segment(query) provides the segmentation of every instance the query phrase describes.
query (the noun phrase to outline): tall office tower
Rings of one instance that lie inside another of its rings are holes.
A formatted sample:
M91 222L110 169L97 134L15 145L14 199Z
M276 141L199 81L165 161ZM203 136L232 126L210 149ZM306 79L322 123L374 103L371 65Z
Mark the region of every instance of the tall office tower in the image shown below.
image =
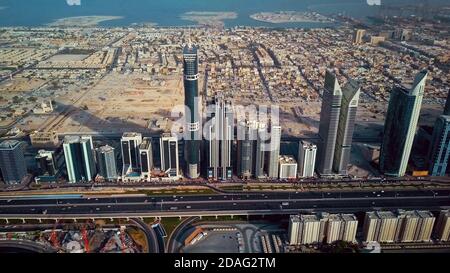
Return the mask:
M128 173L132 172L137 172L140 170L139 161L139 146L142 142L142 134L133 132L127 132L122 135L121 141L121 152L123 164L122 175L130 174Z
M7 140L0 143L0 166L1 172L3 179L6 184L16 184L21 183L22 179L27 175L27 171L26 164L24 156L24 150L23 143L15 140Z
M207 178L224 180L232 178L231 155L232 143L234 137L233 116L233 111L231 103L226 101L221 96L215 97L214 110L209 121L207 130L208 156Z
M334 158L333 167L334 171L345 176L347 173L347 168L350 161L350 155L357 110L360 92L360 88L357 82L350 79L342 90L342 100L339 120Z
M410 90L403 87L396 86L391 93L384 129L384 133L380 156L380 170L386 175L399 177L404 176L407 166L413 142L420 111L425 85L427 75L428 71L421 71L415 78L413 86Z
M161 170L166 173L170 177L178 177L180 173L179 170L178 147L178 138L174 137L169 134L163 134L160 140L160 148L161 166Z
M417 228L418 230L420 217L416 212L417 211L407 211L399 210L398 212L399 224L399 228L397 229L397 233L395 241L400 242L411 242L415 241L415 236Z
M187 131L190 132L190 139L186 140L185 139L186 151L187 173L189 178L197 178L199 175L199 170L200 142L201 138L200 125L199 100L198 91L198 80L199 76L198 67L198 60L197 49L198 48L189 43L184 47L183 54L184 80L185 100L185 105L190 111L190 115L185 115Z
M446 171L447 169L450 152L450 116L445 115L441 115L436 121L434 127L432 137L431 146L430 144L428 155L430 171L430 175L435 176L445 176Z
M444 210L440 212L438 219L435 226L434 232L434 236L437 240L442 241L450 241L450 210Z
M362 39L364 36L366 32L366 30L362 29L356 29L353 36L354 40L354 44L362 44Z
M289 244L292 245L306 244L319 243L320 232L320 228L321 224L319 217L316 215L290 215L290 221L288 231L289 240Z
M52 176L54 176L57 172L57 170L55 158L55 154L53 151L39 150L38 153L35 158L39 172L39 175Z
M277 126L271 126L271 132L270 149L269 153L268 172L268 177L271 178L278 178L279 176L279 160L280 154L281 132L281 126L275 125Z
M237 148L237 175L244 179L250 179L254 174L254 164L256 161L256 156L254 154L256 147L257 128L257 124L253 122L245 121L241 121L238 125Z
M108 145L106 145L96 149L96 155L98 167L99 174L106 180L110 181L112 180L116 180L118 177L116 157L115 150L114 148Z
M325 76L325 82L321 108L319 132L318 155L316 165L317 170L320 175L331 175L332 173L333 162L340 114L342 95L341 89L335 75L328 69Z
M267 177L266 166L266 151L265 147L267 144L262 136L268 132L266 132L267 128L267 127L266 123L255 122L257 123L255 125L257 129L256 143L256 147L254 151L255 165L254 174L256 178L263 178Z
M279 162L279 178L282 179L295 179L297 176L297 163L293 157L284 155L280 157Z
M304 141L300 141L299 145L298 162L298 172L299 170L298 176L301 177L313 177L314 175L315 164L316 158L317 146L308 142Z
M144 138L142 142L139 147L140 166L141 176L143 179L147 179L151 177L151 172L153 168L153 164L152 147L151 138Z
M70 183L83 182L91 181L95 178L96 172L94 158L92 148L92 140L88 137L70 136L66 136L64 139L63 147L67 171Z

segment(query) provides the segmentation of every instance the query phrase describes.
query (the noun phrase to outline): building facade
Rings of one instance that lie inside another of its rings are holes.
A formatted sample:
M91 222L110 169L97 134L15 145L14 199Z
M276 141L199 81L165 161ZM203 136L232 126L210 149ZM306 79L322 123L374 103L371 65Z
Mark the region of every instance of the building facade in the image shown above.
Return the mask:
M232 178L232 170L231 157L232 143L234 138L233 115L233 111L231 103L224 100L222 97L218 96L212 106L213 110L209 121L206 125L208 149L207 160L208 160L207 175L207 179L226 180Z
M197 47L189 43L183 49L184 86L185 96L185 105L188 110L189 108L190 113L185 113L186 125L186 129L189 135L189 139L185 139L186 152L185 152L187 167L187 176L190 178L197 178L199 175L200 165L199 167L200 159L200 142L201 138L199 102L198 89L198 80L199 76L198 69L198 62Z
M316 160L317 146L311 143L304 141L300 141L299 145L298 160L298 176L301 177L312 177L314 176L315 164Z
M332 174L333 161L334 157L339 120L341 107L342 93L341 87L332 71L327 70L325 77L325 81L322 102L320 118L318 152L316 166L318 173L325 176Z
M96 170L93 151L92 146L93 148L92 137L66 136L63 143L63 147L68 178L70 183L82 182L86 182L93 181L96 174Z
M24 150L23 143L15 140L7 140L0 143L0 168L3 179L6 184L19 184L27 174L27 169L24 154Z
M450 153L450 116L445 115L441 115L436 121L434 126L430 148L428 153L429 165L430 169L429 170L431 176L445 176L448 164L448 161Z
M442 241L450 241L450 210L444 210L442 211L441 211L438 217L434 231L434 236L437 240Z
M380 156L380 169L385 175L399 177L404 176L408 163L415 134L424 92L425 88L426 79L428 72L423 70L415 78L413 86L410 90L399 86L395 87L391 93L384 129L383 141Z
M293 179L297 178L297 168L298 166L296 161L292 156L288 156L284 155L285 156L280 156L279 163L279 179Z
M270 146L268 162L268 171L267 173L269 178L278 178L279 176L279 158L280 154L281 134L281 126L276 125L272 126L271 127L271 133Z
M99 175L103 177L105 180L112 181L117 179L118 177L116 157L115 149L109 145L105 145L100 147L96 149L96 155Z
M151 138L143 138L143 140L139 147L140 170L141 174L141 178L146 180L150 178L151 177L151 173L153 169L153 160L152 147L152 143Z
M360 88L357 82L350 79L342 90L342 101L338 126L337 133L335 151L334 156L333 169L337 174L347 175L347 169L350 162L350 158L352 142L359 99L360 93Z
M140 163L139 154L139 146L142 142L142 134L133 132L127 132L123 134L121 140L121 144L122 166L122 175L125 176L132 172L139 172L140 168L139 161Z
M163 134L160 140L160 148L161 166L161 170L169 177L178 177L180 174L179 166L178 149L178 141L177 137L172 136L169 134Z

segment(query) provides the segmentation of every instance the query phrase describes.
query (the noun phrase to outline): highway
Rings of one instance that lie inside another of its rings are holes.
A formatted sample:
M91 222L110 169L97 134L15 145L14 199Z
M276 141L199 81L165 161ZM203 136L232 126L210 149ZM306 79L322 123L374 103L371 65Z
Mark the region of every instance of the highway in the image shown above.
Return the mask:
M292 213L296 211L305 210L342 212L374 210L380 208L393 209L397 208L414 209L425 209L436 210L450 207L450 190L407 190L403 191L368 191L336 192L286 192L237 194L229 195L203 195L128 197L85 197L62 199L15 199L11 197L1 197L0 202L0 218L25 218L76 217L80 216L99 217L109 217L170 216L239 214L246 213L251 214L264 213Z

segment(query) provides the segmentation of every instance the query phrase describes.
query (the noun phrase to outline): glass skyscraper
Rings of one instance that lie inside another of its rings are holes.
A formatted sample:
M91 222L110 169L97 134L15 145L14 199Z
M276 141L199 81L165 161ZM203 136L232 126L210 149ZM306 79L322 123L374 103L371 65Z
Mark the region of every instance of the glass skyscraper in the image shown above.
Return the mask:
M446 115L441 115L436 121L433 132L431 144L428 155L429 161L430 171L430 175L435 176L445 176L446 171L448 163L448 159L450 154L450 116Z
M20 183L27 173L26 162L25 163L23 143L15 140L7 140L0 143L0 168L3 179L6 184L16 184Z
M197 48L190 43L183 48L183 66L184 70L183 75L184 81L185 101L185 105L190 111L190 115L186 114L185 116L186 122L186 129L189 134L189 139L185 139L186 149L187 175L190 178L197 178L199 174L200 140L201 140L200 121L198 87L198 77L199 79L198 62Z
M383 141L380 156L380 170L386 175L398 177L404 176L408 163L419 117L428 71L422 71L416 75L412 88L408 89L402 86L396 86L391 93L384 129Z

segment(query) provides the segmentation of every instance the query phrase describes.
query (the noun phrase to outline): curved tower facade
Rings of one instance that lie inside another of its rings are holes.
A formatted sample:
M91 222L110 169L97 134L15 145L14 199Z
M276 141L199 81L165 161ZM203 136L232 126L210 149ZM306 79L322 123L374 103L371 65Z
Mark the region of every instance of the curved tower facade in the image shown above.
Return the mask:
M183 66L184 70L183 75L184 79L185 105L190 111L190 113L185 113L186 123L186 129L189 134L189 139L185 139L187 170L187 176L190 178L197 178L199 175L200 138L200 117L199 108L198 85L198 79L199 75L198 70L198 61L197 48L190 43L183 48Z

